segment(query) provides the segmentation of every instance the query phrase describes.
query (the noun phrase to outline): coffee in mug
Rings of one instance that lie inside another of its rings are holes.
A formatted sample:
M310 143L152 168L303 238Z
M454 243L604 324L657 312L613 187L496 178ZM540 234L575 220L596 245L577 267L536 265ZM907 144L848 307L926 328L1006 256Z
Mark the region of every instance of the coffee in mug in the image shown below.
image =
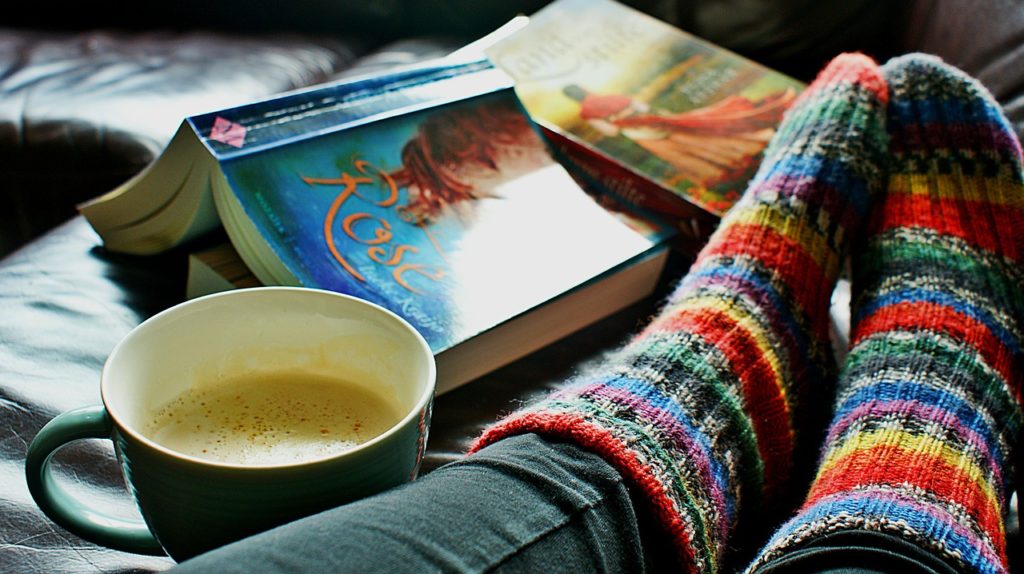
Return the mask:
M155 412L142 432L153 441L177 452L217 462L245 465L273 465L306 462L343 453L380 435L399 421L403 413L395 402L370 386L326 376L295 371L283 371L236 377L227 380L201 381Z
M44 513L60 525L86 539L118 550L169 555L178 561L263 530L405 483L415 477L425 448L436 375L433 353L421 335L399 316L367 301L332 292L302 288L266 287L216 294L183 303L142 322L114 348L104 367L99 386L103 404L64 412L41 429L30 445L26 457L26 477L31 494ZM50 471L50 459L64 444L83 438L111 438L126 481L144 520L123 519L65 489Z

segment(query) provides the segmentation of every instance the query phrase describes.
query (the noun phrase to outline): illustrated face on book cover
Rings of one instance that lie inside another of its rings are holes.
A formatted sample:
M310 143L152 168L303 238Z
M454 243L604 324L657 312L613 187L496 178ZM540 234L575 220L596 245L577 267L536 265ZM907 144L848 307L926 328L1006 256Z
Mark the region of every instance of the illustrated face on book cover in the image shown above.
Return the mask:
M244 210L299 284L329 289L368 299L401 314L422 333L436 352L578 286L651 247L650 241L611 215L590 198L551 157L509 89L317 137L265 152L263 157L243 157L224 163L224 172Z

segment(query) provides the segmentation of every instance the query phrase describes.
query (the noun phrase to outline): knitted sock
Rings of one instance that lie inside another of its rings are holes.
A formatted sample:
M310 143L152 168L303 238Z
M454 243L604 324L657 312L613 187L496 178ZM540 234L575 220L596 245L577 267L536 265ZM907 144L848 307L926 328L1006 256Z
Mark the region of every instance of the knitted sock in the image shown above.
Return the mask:
M981 85L933 57L915 55L898 58L883 67L891 92L888 121L892 157L887 195L876 206L868 225L866 250L854 260L853 343L839 382L836 410L814 484L800 513L776 533L755 567L808 544L827 533L862 530L886 532L908 540L948 561L958 571L999 572L1007 569L1004 530L1011 452L1022 421L1021 405L1024 233L1024 194L1019 143L999 107Z
M661 312L645 329L594 372L583 374L571 385L536 405L515 413L485 432L473 450L511 434L531 432L573 441L603 456L620 471L675 543L688 571L715 572L741 504L748 506L762 495L772 498L782 490L793 469L796 431L810 412L806 397L833 387L834 366L829 345L829 302L849 235L856 233L881 182L878 164L886 146L884 119L886 87L877 65L864 55L843 55L832 62L789 110L745 195L724 220Z

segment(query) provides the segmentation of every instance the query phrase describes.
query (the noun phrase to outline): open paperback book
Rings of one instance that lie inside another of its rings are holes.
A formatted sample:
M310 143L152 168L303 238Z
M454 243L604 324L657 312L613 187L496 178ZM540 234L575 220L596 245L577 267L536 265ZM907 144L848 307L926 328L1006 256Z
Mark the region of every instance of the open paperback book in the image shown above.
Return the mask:
M552 342L642 298L653 290L664 263L668 233L653 224L646 228L601 206L552 158L516 98L510 78L485 60L470 58L415 66L391 74L355 79L186 119L161 158L131 182L80 208L111 251L154 254L223 225L239 260L234 273L247 269L259 284L315 287L351 294L384 306L402 316L423 334L438 358L438 390L442 393Z

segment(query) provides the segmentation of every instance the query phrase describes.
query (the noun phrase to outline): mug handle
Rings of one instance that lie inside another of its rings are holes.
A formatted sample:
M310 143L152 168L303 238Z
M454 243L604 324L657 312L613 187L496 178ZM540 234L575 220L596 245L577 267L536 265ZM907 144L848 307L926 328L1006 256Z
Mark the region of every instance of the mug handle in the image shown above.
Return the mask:
M69 493L53 476L50 465L53 455L65 444L78 440L90 438L112 439L113 422L102 405L95 405L64 412L45 425L34 438L28 449L26 459L26 478L31 495L44 514L61 526L87 540L117 550L150 555L165 555L164 551L143 521L139 519L128 519L110 515L95 507L84 503Z

